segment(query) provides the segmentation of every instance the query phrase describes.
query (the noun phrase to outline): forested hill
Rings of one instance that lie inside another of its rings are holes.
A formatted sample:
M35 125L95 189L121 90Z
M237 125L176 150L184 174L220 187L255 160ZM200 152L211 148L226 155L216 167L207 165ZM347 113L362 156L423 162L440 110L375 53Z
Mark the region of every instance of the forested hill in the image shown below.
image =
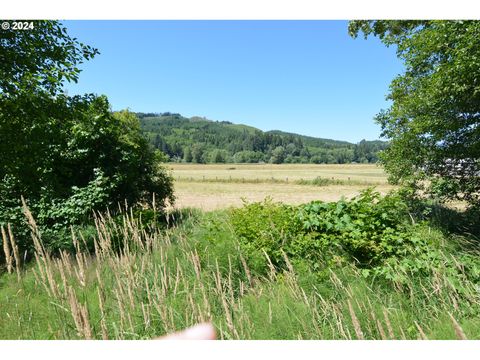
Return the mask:
M385 149L388 143L380 141L367 141L363 140L357 144L341 141L306 136L274 130L265 132L250 126L223 121L214 121L199 117L187 118L175 113L137 113L143 130L147 135L153 145L167 155L170 161L202 163L218 163L231 162L254 163L260 162L281 163L349 163L353 162L364 163L372 163L378 160L378 151Z

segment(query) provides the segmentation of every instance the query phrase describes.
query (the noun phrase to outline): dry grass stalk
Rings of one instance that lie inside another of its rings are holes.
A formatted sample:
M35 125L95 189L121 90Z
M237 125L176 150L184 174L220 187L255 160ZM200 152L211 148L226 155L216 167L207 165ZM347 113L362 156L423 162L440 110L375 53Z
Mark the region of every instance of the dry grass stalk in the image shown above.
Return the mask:
M135 307L135 303L133 295L132 287L132 283L128 278L126 282L127 286L127 291L130 307L131 310L133 311Z
M270 280L273 281L276 277L276 271L274 266L270 258L264 249L262 249L263 252L267 260L269 269L270 270L269 275Z
M62 281L63 289L64 292L67 293L68 285L68 284L65 273L63 263L62 265L62 261L57 259L56 264L57 262L57 267Z
M96 276L99 288L103 291L104 290L104 286L102 278L100 274L99 269L100 268L96 267L95 272L96 272Z
M97 240L95 236L93 240L94 246L94 253L97 260L100 261L102 258L102 253L101 253L99 245Z
M330 275L330 279L331 279L333 283L338 289L348 291L340 279L335 273L332 269L329 268ZM350 295L351 297L351 294Z
M41 242L41 236L39 230L33 217L22 195L21 199L23 207L24 213L27 218L31 232L32 238L36 252L43 258L47 258L47 254Z
M185 315L186 315L190 314L191 316L190 322L189 322L188 318L186 322L188 324L193 323L197 323L203 321L202 319L201 310L195 303L193 299L192 292L193 291L188 291L187 293L188 303L192 311L188 311L186 308Z
M170 328L173 329L177 330L175 326L174 311L173 307L170 307L167 312L168 312L170 324Z
M96 234L98 238L98 244L95 238L95 253L97 257L102 258L106 256L110 251L111 247L111 243L110 239L109 232L106 227L104 222L102 221L101 214L98 214L98 217L96 216L94 221L96 229Z
M414 321L414 323L417 328L419 332L420 338L423 340L428 340L427 336L426 335L423 330L417 322L418 321Z
M176 260L176 270L175 281L173 291L174 296L176 296L178 287L180 283L180 280L184 277L180 274L184 274L181 271L181 267L178 258ZM168 286L168 279L170 278L167 274L166 267L166 265L164 269L165 279L165 287L167 290Z
M150 311L149 306L143 303L141 304L144 323L145 328L144 326L145 331L149 331L148 330L150 326Z
M457 339L462 340L466 340L468 339L465 334L462 328L450 312L448 314L450 318L455 331L455 333L457 337Z
M21 197L24 213L27 218L31 232L32 238L34 244L35 250L35 256L37 263L41 276L43 282L48 284L50 291L48 291L49 295L50 295L56 298L58 297L58 288L53 276L52 269L51 259L49 253L45 249L42 243L40 233L35 221L23 197Z
M16 244L10 224L7 224L7 227L10 240L14 255L15 261L15 266L18 280L22 279L21 278L21 259L20 257L18 245Z
M331 306L333 309L334 310L333 313L335 317L337 328L341 336L345 339L351 340L351 338L348 333L348 336L343 326L343 322L342 321L343 317L340 310L336 304L331 304Z
M86 339L91 339L93 338L91 329L88 317L88 311L86 305L81 305L76 297L75 293L72 287L70 286L68 291L69 295L69 302L72 316L77 329L78 335Z
M392 326L389 318L387 309L384 308L383 310L383 314L385 319L385 324L386 322L388 332L390 339L394 339L395 338L395 334L394 334Z
M102 294L100 288L97 288L97 290L99 302L100 315L101 315L100 323L102 338L103 340L107 340L109 339L108 334L108 332L106 324L106 315L104 307L104 302Z
M160 304L156 299L153 299L153 305L160 317L164 330L168 333L175 329L169 325L168 317L167 308L164 304Z
M82 287L85 287L86 285L85 266L84 268L83 260L81 254L77 253L76 256L77 263L78 267L76 267L75 266L74 271L79 282Z
M195 273L197 279L200 279L201 269L201 265L199 256L196 249L194 250L196 251L192 251L189 253L189 257L193 265Z
M314 298L314 304L310 308L312 312L312 318L311 316L312 323L315 329L316 333L317 335L318 333L318 338L321 339L323 338L322 330L320 328L318 324L321 318L321 317L317 309L316 302Z
M48 284L48 280L47 279L43 268L40 264L40 260L38 258L36 253L35 252L36 261L38 265L37 269L35 269L32 271L36 280L36 284L41 284L44 288L46 292L51 298L55 295L53 294L52 294L51 290Z
M354 298L352 290L350 284L344 288L349 298L352 299ZM357 304L358 306L358 302L357 300ZM360 306L359 307L360 309Z
M357 339L362 340L364 339L364 335L360 325L360 323L356 315L352 305L350 301L350 299L348 299L347 302L349 310L353 325L355 333L357 337Z
M4 227L2 225L1 230L2 238L3 250L5 255L5 259L8 273L11 274L13 270L13 257L11 256L9 242L10 242L6 234Z
M329 304L318 291L315 291L315 295L320 299L320 308L323 314L323 316L327 316L330 312L330 306Z
M387 340L387 338L385 332L381 323L377 318L376 323L377 327L380 333L381 339L383 340Z
M244 296L246 291L246 288L243 281L239 279L238 282L239 282L238 285L240 298Z
M165 332L169 332L174 329L169 326L168 319L167 308L164 301L165 297L163 290L160 289L159 286L160 283L158 279L158 267L155 267L153 287L153 291L150 291L150 287L146 281L147 291L147 295L151 304L153 305L160 317L164 328ZM155 298L150 295L155 294L156 296Z
M454 309L457 310L459 309L458 300L457 302L456 296L455 296L451 294L449 296L453 304Z
M71 262L69 253L68 253L65 251L61 251L60 254L63 266L67 273L69 277L72 277L73 274Z
M381 339L383 340L387 340L387 337L382 324L381 323L377 318L374 311L371 311L371 316L374 322L375 323L380 334Z
M160 273L161 287L163 295L166 296L169 288L169 277L167 273L167 268L165 263L162 265L160 265ZM178 273L178 265L177 267L177 275ZM178 275L176 279L179 279Z
M252 277L250 271L244 258L240 252L240 259L243 267L245 271L245 273L249 282L250 287L254 286L253 285Z
M55 298L59 298L59 292L58 285L55 279L54 278L51 263L51 261L49 261L45 263L45 272L47 277L47 281L49 285L51 291L51 295Z
M273 317L271 305L271 304L270 300L268 303L269 311L269 324L272 324L272 319Z
M124 332L126 319L125 314L124 308L122 302L121 297L117 289L114 289L114 293L116 297L120 316L120 329L122 333Z
M131 318L131 313L129 312L127 312L127 317L129 325L129 329L132 334L135 334L136 333L135 328L133 324L132 317Z
M232 317L230 307L229 309L228 303L223 290L221 275L218 264L218 262L216 259L216 273L214 274L215 282L218 294L219 294L225 314L226 318L227 326L229 330L232 334L238 338L238 333L235 328L234 325Z
M200 290L202 294L203 302L203 310L206 315L207 319L210 320L211 318L211 308L207 297L207 293L204 285L202 281L198 281L198 283Z
M232 266L230 254L228 254L229 269L228 278L228 289L230 297L230 303L233 309L235 309L235 301L233 289L232 276Z
M288 271L292 274L296 274L295 273L294 269L287 255L284 251L285 250L281 249L281 252L287 266Z

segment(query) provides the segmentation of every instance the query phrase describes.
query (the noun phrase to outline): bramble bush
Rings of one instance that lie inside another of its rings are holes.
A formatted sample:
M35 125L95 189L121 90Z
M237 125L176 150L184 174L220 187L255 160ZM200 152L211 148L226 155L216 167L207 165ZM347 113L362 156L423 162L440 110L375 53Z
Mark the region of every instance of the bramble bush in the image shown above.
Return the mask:
M317 201L300 207L297 216L301 223L304 231L312 235L315 241L321 242L323 248L333 250L353 260L363 267L372 266L391 256L403 256L422 245L411 236L409 229L408 209L404 201L393 193L382 198L380 194L369 189L364 191L358 196L349 201L343 199L337 202L327 203Z
M414 223L407 204L397 192L383 196L369 188L353 199L328 203L317 201L298 206L290 206L273 202L269 199L259 203L250 203L239 209L234 209L230 211L231 221L242 250L260 273L265 274L268 268L265 253L271 260L273 265L281 269L285 267L283 252L287 255L293 263L306 265L312 270L320 274L333 267L353 263L365 277L374 277L400 283L409 281L412 275L423 277L431 276L435 271L442 271L450 275L453 285L467 279L479 283L480 264L471 253L458 253L459 258L464 259L466 265L460 266L451 258L446 258L437 244L427 222Z

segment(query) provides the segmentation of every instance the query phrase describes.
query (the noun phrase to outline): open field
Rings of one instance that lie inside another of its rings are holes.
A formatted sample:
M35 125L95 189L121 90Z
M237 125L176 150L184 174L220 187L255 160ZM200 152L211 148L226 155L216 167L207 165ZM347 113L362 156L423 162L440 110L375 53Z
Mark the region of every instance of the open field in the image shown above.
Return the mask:
M369 164L322 165L308 164L283 164L279 165L269 164L170 164L175 180L175 190L178 207L193 207L209 210L242 205L242 199L249 201L260 201L269 196L275 200L290 204L299 204L314 200L335 201L342 197L351 198L367 187L374 186L380 193L386 193L395 187L387 184L387 176L380 166ZM341 183L326 186L304 185L297 184L302 180L310 181L318 177Z
M387 183L387 176L382 167L374 164L189 164L173 163L168 166L173 169L175 178L179 178L208 179L243 179L268 179L275 178L281 180L290 179L288 180L312 179L318 176L345 180L349 179L370 182Z

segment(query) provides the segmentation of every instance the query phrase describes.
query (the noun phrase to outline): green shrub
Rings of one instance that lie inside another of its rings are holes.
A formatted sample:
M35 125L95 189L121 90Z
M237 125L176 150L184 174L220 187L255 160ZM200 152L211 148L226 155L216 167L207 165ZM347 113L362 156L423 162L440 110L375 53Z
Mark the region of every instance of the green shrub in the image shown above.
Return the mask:
M392 193L383 197L369 188L353 199L328 203L317 201L296 207L273 202L269 199L259 203L252 203L231 211L230 219L242 250L254 268L262 274L268 269L265 253L269 257L273 265L280 268L284 267L284 253L289 257L292 263L305 264L311 269L319 274L333 267L352 263L363 269L364 276L380 276L389 280L400 281L402 270L426 274L431 271L431 264L438 264L440 257L433 243L423 231L424 224L412 224L407 205L398 194Z
M71 247L68 241L71 226L92 223L93 211L117 210L119 204L127 203L134 207L140 203L152 205L152 194L155 194L155 211L162 214L167 202L174 202L172 178L165 168L161 166L158 157L141 133L137 119L133 114L125 111L111 114L107 100L102 98L76 103L83 111L75 121L68 119L63 126L68 135L54 140L62 144L58 153L49 154L57 159L52 163L38 163L38 168L42 169L42 175L37 177L6 173L0 183L0 226L10 224L21 252L32 252L32 243L27 224L24 218L21 200L23 195L38 225L40 231L45 234L44 244L54 251ZM0 162L0 176L3 172L3 158Z
M318 176L313 179L309 180L310 179L301 179L294 182L298 184L303 185L323 186L336 185L344 185L348 182L342 180L336 179L332 179L319 176Z
M298 212L297 216L302 225L303 230L307 233L327 251L347 256L362 266L372 266L391 256L403 256L410 252L415 247L421 245L409 232L409 220L407 206L399 197L393 194L382 197L373 190L369 189L364 191L358 196L349 201L343 199L337 202L325 203L317 201L301 206Z
M241 208L232 209L230 219L241 246L252 267L261 273L266 271L267 265L265 253L269 257L274 266L281 266L284 262L284 257L282 253L285 249L289 249L290 244L301 234L301 225L296 216L296 207L273 202L269 197L262 202L246 204Z

